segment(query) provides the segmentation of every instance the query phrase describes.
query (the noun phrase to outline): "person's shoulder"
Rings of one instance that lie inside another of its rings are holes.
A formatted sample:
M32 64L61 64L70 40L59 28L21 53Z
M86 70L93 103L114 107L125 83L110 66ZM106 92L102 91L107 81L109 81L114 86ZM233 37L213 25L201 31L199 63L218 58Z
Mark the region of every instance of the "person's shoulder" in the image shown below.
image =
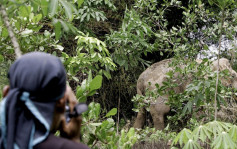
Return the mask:
M62 147L59 149L88 149L90 148L85 145L86 144L78 143L77 143L73 141L63 138L57 137L58 141L63 142Z
M66 139L65 138L57 137L51 134L52 135L49 135L47 139L41 143L35 146L34 149L50 149L48 148L53 149L88 149L90 148L85 145L81 143L77 143L73 141Z

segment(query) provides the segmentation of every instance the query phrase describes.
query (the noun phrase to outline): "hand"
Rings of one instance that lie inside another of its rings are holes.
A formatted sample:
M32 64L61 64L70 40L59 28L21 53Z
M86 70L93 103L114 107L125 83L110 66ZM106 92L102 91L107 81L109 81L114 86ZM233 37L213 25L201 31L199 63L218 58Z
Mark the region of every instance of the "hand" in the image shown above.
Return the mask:
M10 89L10 87L11 86L7 85L5 86L4 86L2 94L4 98L5 97L6 97Z
M69 122L67 124L66 121L65 114L62 118L61 124L60 131L61 136L67 138L76 142L80 142L80 129L82 121L82 117L80 116L71 118ZM75 106L78 102L76 99L75 95L72 90L68 85L65 94L65 102L69 102L68 103L70 110L71 114L72 113Z

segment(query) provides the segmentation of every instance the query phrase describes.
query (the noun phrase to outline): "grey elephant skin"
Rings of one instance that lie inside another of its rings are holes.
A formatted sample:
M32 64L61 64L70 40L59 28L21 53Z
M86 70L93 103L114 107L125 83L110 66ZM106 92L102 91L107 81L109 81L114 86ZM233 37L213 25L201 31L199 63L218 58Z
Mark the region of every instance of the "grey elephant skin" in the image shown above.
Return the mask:
M171 59L166 59L159 62L155 63L146 69L139 77L137 83L137 94L144 95L147 88L148 89L152 91L152 90L157 89L156 88L155 84L159 84L161 87L163 84L162 82L166 80L167 76L167 72L171 71L172 69L169 65L169 63L173 60ZM150 112L154 123L154 127L157 129L161 130L165 128L164 120L164 116L170 111L170 107L166 104L165 105L164 99L168 99L168 95L164 95L166 96L159 97L156 99L156 103L155 104L151 104L150 108ZM228 69L233 78L231 80L221 79L222 84L226 86L232 85L232 87L237 88L237 74L232 68L228 59L222 58L219 61L219 65L220 71L227 69ZM145 109L143 108L141 109L140 109L137 115L134 125L135 128L142 128L144 124L145 120ZM176 93L180 93L184 91L191 80L183 82L180 86L179 86L175 88L174 89ZM218 67L218 62L217 60L212 62L211 67L212 71L216 71ZM202 61L200 60L196 60L199 65ZM186 66L180 66L184 68Z

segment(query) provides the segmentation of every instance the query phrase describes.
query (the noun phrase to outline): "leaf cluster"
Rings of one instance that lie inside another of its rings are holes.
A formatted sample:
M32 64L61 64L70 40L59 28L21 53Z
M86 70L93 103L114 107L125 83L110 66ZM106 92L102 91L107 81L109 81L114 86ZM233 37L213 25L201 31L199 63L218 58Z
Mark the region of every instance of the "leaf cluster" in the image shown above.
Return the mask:
M236 131L237 126L229 123L221 122L217 121L213 121L197 127L192 131L188 129L184 128L176 137L173 141L172 146L178 145L185 149L191 149L191 148L195 149L208 148L206 147L217 148L227 148L232 149L236 148L237 143L236 140Z

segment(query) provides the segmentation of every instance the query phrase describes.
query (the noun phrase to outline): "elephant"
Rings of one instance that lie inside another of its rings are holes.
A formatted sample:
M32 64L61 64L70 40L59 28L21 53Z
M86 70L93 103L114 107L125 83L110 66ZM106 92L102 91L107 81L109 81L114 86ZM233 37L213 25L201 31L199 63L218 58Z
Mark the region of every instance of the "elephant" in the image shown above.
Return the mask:
M172 58L170 59L166 59L159 62L153 64L144 71L139 77L137 81L137 94L142 95L144 95L146 90L147 89L151 91L155 89L156 89L155 83L160 85L158 86L162 86L164 81L168 78L166 74L174 68L170 67L169 68L169 64L172 60ZM170 106L166 104L168 97L168 95L163 95L165 96L160 96L157 98L155 103L150 105L150 113L152 117L155 129L161 130L165 128L164 120L165 116L170 110ZM232 68L228 59L222 57L219 61L219 70L221 71L227 69L228 69L233 78L229 79L226 79L220 78L222 84L226 86L232 85L232 87L237 88L237 74ZM142 128L144 124L145 120L145 108L141 108L138 113L136 119L135 118L134 128ZM182 81L179 86L174 88L175 92L178 93L183 93L187 86L191 81L191 80L184 81L180 80L180 82ZM213 71L217 71L218 67L218 61L216 60L211 63L211 68ZM196 61L199 65L202 61L203 60L196 60ZM185 67L186 66L181 66L181 69ZM177 78L177 74L173 76Z

